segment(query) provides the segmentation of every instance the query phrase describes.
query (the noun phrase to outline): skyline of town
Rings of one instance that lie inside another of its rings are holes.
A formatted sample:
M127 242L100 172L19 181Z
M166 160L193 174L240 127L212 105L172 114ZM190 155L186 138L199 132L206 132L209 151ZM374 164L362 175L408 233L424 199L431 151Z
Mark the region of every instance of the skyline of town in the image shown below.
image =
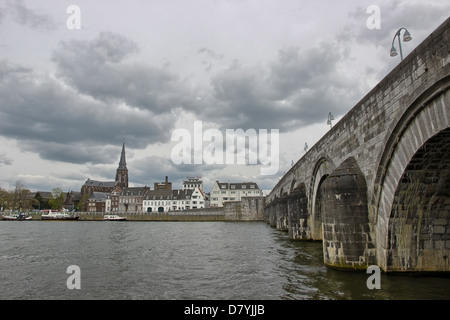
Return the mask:
M338 5L330 1L303 3L295 0L277 1L214 1L196 0L189 2L95 1L80 0L70 4L79 8L79 25L73 7L59 1L16 1L0 0L0 44L3 48L0 63L0 144L0 188L11 191L19 180L32 191L47 190L58 187L66 191L79 189L86 179L113 180L123 138L127 140L130 185L143 186L168 176L174 184L180 184L188 176L202 176L207 190L217 181L254 181L264 190L272 189L284 173L305 154L305 144L311 147L328 131L327 116L331 111L337 122L398 64L399 58L390 58L389 52L395 31L400 27L407 27L413 39L402 47L405 57L446 18L450 5L444 1L347 1ZM177 142L171 141L172 133L185 128L193 137L197 121L202 121L203 130L216 130L225 136L226 130L279 130L279 170L275 175L261 175L262 164L175 164L170 155ZM373 8L379 9L378 15L373 16Z

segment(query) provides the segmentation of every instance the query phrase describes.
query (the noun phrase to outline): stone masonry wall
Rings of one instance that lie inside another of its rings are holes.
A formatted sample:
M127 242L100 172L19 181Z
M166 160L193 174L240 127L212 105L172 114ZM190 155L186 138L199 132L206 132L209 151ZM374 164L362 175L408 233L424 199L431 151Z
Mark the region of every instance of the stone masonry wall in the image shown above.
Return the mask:
M299 234L310 234L313 239L320 219L323 214L317 204L316 197L321 182L341 167L346 160L353 158L365 181L367 202L368 238L375 239L377 264L383 268L387 268L389 252L388 242L392 204L399 181L409 162L424 142L449 126L450 113L448 99L448 85L450 77L449 51L450 37L450 17L402 61L303 156L280 180L267 197L265 216L273 226L274 218L286 216L282 205L278 205L280 199L288 195L300 185L304 185L309 219L298 221L287 219L289 235L294 238ZM320 189L320 198L336 196ZM425 121L414 121L417 114ZM428 111L420 113L427 105L431 106ZM333 262L336 257L329 257ZM340 191L328 188L334 192Z

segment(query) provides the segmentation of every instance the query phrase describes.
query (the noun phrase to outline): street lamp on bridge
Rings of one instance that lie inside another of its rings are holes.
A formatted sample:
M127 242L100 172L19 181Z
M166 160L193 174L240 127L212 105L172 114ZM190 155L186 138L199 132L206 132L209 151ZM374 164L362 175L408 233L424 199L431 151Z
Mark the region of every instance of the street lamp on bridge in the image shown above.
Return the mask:
M400 35L402 30L406 30L405 31L403 35L403 41L406 42L410 41L412 39L411 35L407 29L405 28L400 28L396 33L394 36L392 43L392 46L390 52L390 56L393 57L397 56L399 54L398 53L394 45L395 38L398 37L398 38L400 53L401 60L403 60L403 54L401 44Z
M329 112L327 124L331 126L329 127L332 128L332 120L333 120L335 119L333 114L330 112Z

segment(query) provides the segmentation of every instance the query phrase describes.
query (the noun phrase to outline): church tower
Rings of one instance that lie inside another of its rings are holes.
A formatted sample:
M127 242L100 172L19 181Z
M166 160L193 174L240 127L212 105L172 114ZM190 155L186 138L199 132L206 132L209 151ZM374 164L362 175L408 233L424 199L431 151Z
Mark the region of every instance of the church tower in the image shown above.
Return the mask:
M116 171L116 176L115 180L116 182L116 186L119 186L123 188L128 186L128 172L126 164L125 155L125 144L123 141L123 144L119 165Z

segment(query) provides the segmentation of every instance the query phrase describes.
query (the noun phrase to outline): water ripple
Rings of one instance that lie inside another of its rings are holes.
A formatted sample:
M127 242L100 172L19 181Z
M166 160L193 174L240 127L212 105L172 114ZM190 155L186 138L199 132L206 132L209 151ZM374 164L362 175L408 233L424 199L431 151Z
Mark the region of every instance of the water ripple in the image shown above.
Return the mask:
M366 287L366 275L329 270L322 264L322 245L316 242L299 242L288 240L286 234L275 230L263 223L179 222L112 223L106 222L36 222L22 223L0 223L0 241L2 245L0 257L0 299L266 299L358 299L408 297L408 293L399 293L396 288L416 288L415 297L421 292L426 292L426 299L437 296L449 298L449 279L420 281L420 290L407 278L383 277L385 291L377 292L369 291ZM69 276L66 272L68 265L79 265L81 272L81 290L69 290L65 284ZM429 289L422 289L428 285Z

